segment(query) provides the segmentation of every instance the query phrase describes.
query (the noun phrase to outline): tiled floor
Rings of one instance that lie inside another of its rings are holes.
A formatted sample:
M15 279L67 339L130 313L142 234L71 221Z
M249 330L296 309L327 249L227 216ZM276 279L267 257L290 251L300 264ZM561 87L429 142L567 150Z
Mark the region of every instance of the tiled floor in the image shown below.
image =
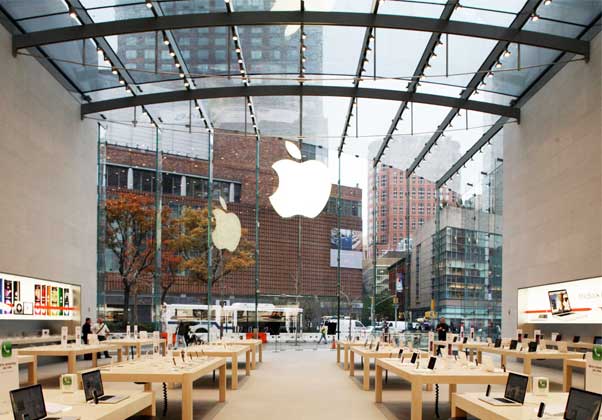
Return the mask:
M246 378L242 368L239 380L239 389L235 391L228 390L226 403L217 403L217 385L210 376L195 382L194 407L195 418L229 420L245 419L278 420L313 419L409 419L410 386L392 375L384 386L383 404L374 404L374 391L363 391L361 387L361 370L356 372L356 377L352 380L346 371L336 365L336 354L326 346L316 347L312 345L304 347L300 350L290 346L276 352L268 345L264 350L264 362ZM168 410L166 418L160 416L163 408L161 384L156 384L158 418L180 419L180 389L168 389ZM59 369L65 369L67 364L59 362L39 367L40 382L46 387L58 387ZM534 371L537 375L550 377L553 391L561 390L562 371L560 361L550 366L534 365ZM434 419L434 392L424 391L423 419ZM441 385L440 392L439 414L441 419L446 419L450 416L446 385ZM483 386L460 386L459 391L481 391ZM579 386L583 381L583 376L576 372L573 383ZM118 384L120 388L143 388L139 384ZM511 361L509 369L522 371L522 365ZM81 369L88 367L90 362L79 361ZM22 380L26 380L26 373L22 371Z

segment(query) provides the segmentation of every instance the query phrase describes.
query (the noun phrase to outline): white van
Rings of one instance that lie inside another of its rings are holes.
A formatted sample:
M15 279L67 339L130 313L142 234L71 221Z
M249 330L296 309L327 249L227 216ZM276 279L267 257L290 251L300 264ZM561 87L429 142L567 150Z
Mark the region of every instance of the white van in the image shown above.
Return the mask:
M352 340L357 337L363 337L366 333L366 328L361 321L357 320L350 320L348 317L340 320L340 325L339 330L341 339L347 339L350 333L351 333ZM337 318L331 318L326 321L326 324L329 328L329 334L336 334L337 328Z
M408 327L407 322L403 321L387 321L387 322L389 329L389 333L401 333L405 331Z

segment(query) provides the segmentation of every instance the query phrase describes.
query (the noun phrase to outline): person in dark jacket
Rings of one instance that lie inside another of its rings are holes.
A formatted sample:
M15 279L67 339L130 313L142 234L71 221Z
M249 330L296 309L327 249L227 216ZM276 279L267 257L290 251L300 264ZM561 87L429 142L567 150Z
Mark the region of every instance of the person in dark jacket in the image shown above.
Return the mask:
M88 335L92 333L92 329L91 318L90 319L89 317L85 319L85 322L82 327L82 339L84 344L88 344ZM92 358L92 354L85 354L84 357L85 360L91 360Z

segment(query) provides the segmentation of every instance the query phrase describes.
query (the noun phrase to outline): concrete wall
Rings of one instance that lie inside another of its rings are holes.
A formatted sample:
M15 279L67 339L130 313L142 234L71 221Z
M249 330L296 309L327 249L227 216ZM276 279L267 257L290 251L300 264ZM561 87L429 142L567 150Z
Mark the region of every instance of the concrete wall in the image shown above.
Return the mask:
M94 121L80 121L78 102L36 61L28 56L11 56L11 39L6 29L0 28L0 143L0 271L82 285L82 317L95 314L96 290L96 127ZM0 322L1 333L41 328L39 322Z
M599 34L592 42L591 61L570 63L564 68L522 108L522 121L520 125L510 125L504 128L504 206L503 301L503 334L507 337L515 332L517 321L517 288L602 275L602 180L601 75L602 38ZM591 335L602 330L602 326L582 327L578 331L566 331L565 334ZM562 333L562 328L550 327Z

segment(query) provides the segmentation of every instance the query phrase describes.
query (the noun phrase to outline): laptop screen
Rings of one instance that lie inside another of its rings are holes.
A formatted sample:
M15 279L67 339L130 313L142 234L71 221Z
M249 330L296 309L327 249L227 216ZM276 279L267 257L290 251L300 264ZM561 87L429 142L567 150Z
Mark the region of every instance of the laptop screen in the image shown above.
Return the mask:
M567 402L563 419L568 420L597 420L599 415L602 403L602 395L596 393L590 392L575 388L571 388Z
M104 396L104 392L100 370L94 370L86 373L82 373L82 383L84 391L86 401L94 400L94 391L96 391L98 397Z
M568 294L566 289L561 289L563 290L549 291L548 294L550 303L551 313L554 315L566 313L571 311L570 302L569 304Z
M14 418L16 420L37 420L42 419L47 416L41 385L38 384L10 391L11 402Z
M525 396L527 388L529 377L524 375L521 375L513 373L509 373L504 396L506 398L522 404L524 403Z

